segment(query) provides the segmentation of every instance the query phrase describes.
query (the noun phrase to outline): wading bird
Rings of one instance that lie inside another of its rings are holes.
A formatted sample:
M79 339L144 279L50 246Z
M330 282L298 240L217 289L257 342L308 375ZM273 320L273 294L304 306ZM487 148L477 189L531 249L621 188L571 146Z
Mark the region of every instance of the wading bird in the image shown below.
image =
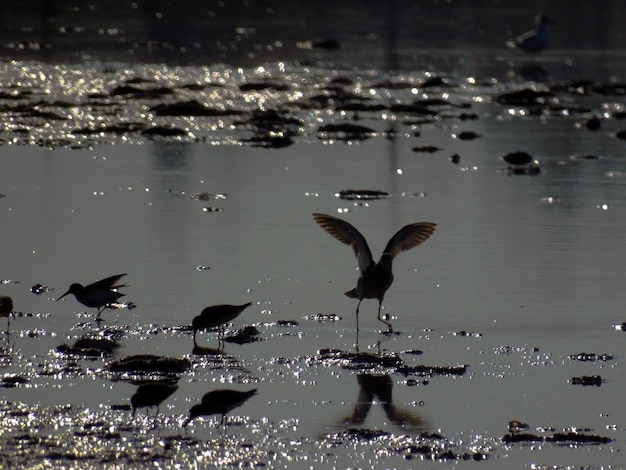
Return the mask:
M386 292L393 282L392 263L393 258L399 253L412 248L426 241L435 231L436 223L424 222L409 224L400 229L388 242L378 263L374 263L370 249L365 238L354 226L343 220L329 215L314 213L313 216L316 222L328 233L343 243L351 246L357 258L360 274L356 287L345 293L347 297L359 299L356 310L357 333L359 329L358 319L360 303L364 299L378 299L378 320L386 324L389 332L393 332L392 325L381 317L382 302Z
M158 416L160 404L178 389L178 385L165 382L148 382L140 385L131 398L132 412L133 419L137 409L143 407L156 407L157 409L155 416Z
M210 306L203 309L200 315L193 318L192 323L194 344L196 344L196 335L197 331L219 327L218 335L221 340L225 330L225 325L236 318L241 312L251 305L251 301L247 303L242 305L231 305L225 304Z
M539 52L545 49L549 44L548 24L553 24L554 22L545 15L540 14L535 17L535 28L520 35L514 40L507 41L507 45L512 48L516 47L527 52Z
M125 295L116 290L120 288L126 287L126 285L115 285L121 278L127 274L121 274L106 278L85 286L78 283L72 283L68 291L55 300L60 300L67 295L71 293L75 296L76 300L85 306L98 309L96 320L100 320L100 315L105 308L110 304L117 301L121 297Z
M229 389L220 389L206 393L203 397L201 403L191 407L189 411L189 416L182 425L186 427L194 418L202 416L209 416L215 414L221 414L222 418L218 426L223 425L225 420L225 415L232 410L240 406L244 403L251 397L256 394L257 390L253 389L245 392Z
M0 317L7 317L8 322L7 323L7 333L10 325L10 317L12 314L15 318L15 314L13 310L13 302L11 297L2 295L0 297Z

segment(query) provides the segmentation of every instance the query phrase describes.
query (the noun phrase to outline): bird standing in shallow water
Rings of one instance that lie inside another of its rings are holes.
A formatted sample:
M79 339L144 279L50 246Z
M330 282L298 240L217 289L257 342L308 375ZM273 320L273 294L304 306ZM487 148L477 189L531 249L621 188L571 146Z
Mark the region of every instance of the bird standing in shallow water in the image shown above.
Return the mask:
M116 285L120 278L127 274L121 274L106 278L85 286L78 283L71 284L69 290L57 299L57 301L69 294L73 294L78 301L85 306L98 309L96 320L100 320L100 315L107 305L117 301L121 297L125 295L116 290L128 286L123 284Z
M178 389L178 385L165 382L149 382L147 383L141 384L131 398L132 412L132 416L133 418L138 407L157 407L155 418L158 414L160 404Z
M516 47L527 52L539 52L545 49L549 43L548 24L552 24L554 22L545 15L540 14L535 17L535 28L518 36L515 40L507 41L507 45L512 48Z
M220 338L224 335L225 325L234 319L244 310L251 305L251 301L247 303L242 305L233 305L223 304L206 307L201 313L201 314L195 317L192 322L194 346L196 343L196 331L219 327L219 332L218 334Z
M356 310L357 324L357 333L359 329L358 322L359 307L362 300L366 298L374 298L379 300L378 315L378 320L386 324L389 332L393 332L392 325L381 317L382 302L386 292L393 282L392 263L393 258L399 253L414 247L426 241L435 231L436 223L424 222L409 224L400 229L388 242L378 263L374 263L370 249L365 238L355 227L343 220L329 215L314 213L313 216L315 220L325 231L345 244L350 245L355 253L361 273L356 287L345 293L347 297L359 299Z
M256 394L257 390L253 389L245 392L227 389L222 389L209 392L204 395L200 404L192 406L189 411L190 414L183 424L185 428L194 418L202 416L208 416L214 414L221 414L222 418L218 426L223 424L227 413L243 404L251 397Z
M13 310L13 302L11 297L2 295L0 297L0 317L7 317L8 322L7 323L7 333L10 325L10 315L16 316Z

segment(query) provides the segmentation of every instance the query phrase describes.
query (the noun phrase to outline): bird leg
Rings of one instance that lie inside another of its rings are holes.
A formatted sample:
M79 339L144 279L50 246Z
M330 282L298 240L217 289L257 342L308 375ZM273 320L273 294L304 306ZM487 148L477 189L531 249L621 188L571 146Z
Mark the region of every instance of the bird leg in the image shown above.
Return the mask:
M378 316L378 320L384 323L388 326L388 330L387 331L388 333L392 333L393 331L392 325L381 317L381 311L382 303L382 299L380 299L379 302Z
M101 320L100 316L103 311L106 307L104 306L99 308L98 307L98 312L96 317L96 321L100 321Z
M356 308L356 330L358 333L359 329L359 309L362 299L359 299L359 301Z

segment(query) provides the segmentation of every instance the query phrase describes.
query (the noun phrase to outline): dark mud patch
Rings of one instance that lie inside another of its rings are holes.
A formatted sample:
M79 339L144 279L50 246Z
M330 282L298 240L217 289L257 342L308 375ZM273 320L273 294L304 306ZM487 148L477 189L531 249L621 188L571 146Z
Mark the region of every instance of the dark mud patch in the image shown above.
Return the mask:
M155 105L151 109L157 116L194 116L198 117L202 116L209 117L216 117L242 114L240 111L227 109L209 107L196 100L187 101L172 103L166 103Z
M557 97L553 92L545 90L537 90L526 88L521 90L503 93L496 97L496 102L500 104L508 106L532 107L545 107L551 104L557 104L559 101Z
M5 374L0 381L0 388L12 388L28 384L30 381L26 378L18 375L12 374Z
M375 130L365 126L349 123L338 123L336 124L328 124L321 126L318 130L318 137L323 140L331 139L348 141L353 140L364 140L374 136L376 132Z
M523 151L517 151L506 154L500 158L508 164L514 167L522 167L527 166L531 164L535 161L534 157L528 153Z
M230 334L226 335L223 339L223 341L229 343L233 343L241 345L255 342L263 340L259 337L260 333L259 329L253 325L248 325Z
M602 377L598 375L591 376L574 377L569 381L573 385L592 386L599 387L602 385L603 381Z
M335 314L328 314L316 313L318 314L314 314L308 315L304 317L305 319L310 321L327 322L336 322L341 321L341 317Z
M413 375L421 377L446 376L452 375L457 376L462 376L467 372L468 366L443 366L411 365L407 364L399 353L383 352L377 354L366 352L347 352L337 349L320 349L317 356L307 358L307 362L312 363L318 363L329 366L335 365L347 370L364 371L375 369L385 369L389 372L398 374L405 377ZM422 354L422 351L411 350L402 354L410 356L417 356Z
M569 359L577 361L586 362L604 362L611 361L615 359L613 355L605 353L604 354L588 353L579 353L577 354L573 354L569 356Z
M479 332L470 332L463 330L460 331L454 332L453 333L454 336L467 337L474 337L478 338L483 336L483 334Z
M479 451L459 449L459 446L451 442L439 433L423 432L416 436L399 435L376 429L350 428L340 432L321 436L322 443L330 449L345 447L351 447L355 445L370 446L375 449L379 449L386 455L394 454L401 456L406 460L420 459L430 461L441 462L469 460L482 461L488 459L488 453Z
M502 441L506 443L524 443L547 442L566 445L575 444L588 444L592 445L605 444L609 443L613 441L611 438L594 434L588 434L572 431L570 432L556 432L547 436L530 433L510 433L506 434L502 437Z
M469 366L464 365L462 366L430 366L422 365L412 366L404 365L397 368L397 372L403 376L416 375L422 377L429 376L427 377L438 376L447 376L451 375L456 376L464 376Z
M412 151L418 153L435 153L444 149L434 146L416 146L411 148Z
M51 289L38 283L31 287L31 293L35 294L36 295L40 295L44 293L52 291L54 289Z
M167 374L179 374L187 371L191 366L191 361L185 358L181 359L151 355L136 355L127 357L110 363L106 366L106 370L116 373L129 373L144 374L148 373Z
M593 154L576 154L574 155L570 155L570 160L577 161L593 160L597 160L601 158L597 155Z
M370 200L383 199L391 197L389 193L379 190L371 190L363 189L359 190L350 189L346 190L342 190L338 193L334 195L340 199L347 200Z
M459 140L470 141L481 137L481 135L472 131L464 131L454 134L452 134L452 137Z
M386 368L395 368L400 366L404 363L402 359L398 354L392 353L375 354L364 352L347 352L336 349L320 349L316 357L310 358L313 362L318 362L327 365L337 365L345 369L352 370L363 370L369 368L381 367Z
M118 349L120 345L117 341L105 338L97 338L83 337L75 341L74 345L70 346L66 344L61 345L57 348L57 352L68 355L73 355L93 358L112 355L116 349Z

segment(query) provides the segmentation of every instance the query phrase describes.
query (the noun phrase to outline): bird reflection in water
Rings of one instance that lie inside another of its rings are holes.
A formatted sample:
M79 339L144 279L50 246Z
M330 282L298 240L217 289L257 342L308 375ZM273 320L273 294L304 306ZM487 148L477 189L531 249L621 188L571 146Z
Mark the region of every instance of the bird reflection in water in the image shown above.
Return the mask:
M219 346L220 347L216 348L201 346L194 342L194 345L192 349L192 355L199 356L209 356L209 357L213 356L218 357L222 355L224 351L224 342L219 342Z
M359 386L359 394L353 410L351 414L341 419L338 423L343 427L348 427L361 426L365 421L374 403L379 404L382 408L386 416L393 425L403 428L405 430L419 432L425 431L428 427L426 421L419 415L413 412L409 408L405 408L394 405L392 395L393 381L388 374L383 375L367 374L358 374L357 378Z

